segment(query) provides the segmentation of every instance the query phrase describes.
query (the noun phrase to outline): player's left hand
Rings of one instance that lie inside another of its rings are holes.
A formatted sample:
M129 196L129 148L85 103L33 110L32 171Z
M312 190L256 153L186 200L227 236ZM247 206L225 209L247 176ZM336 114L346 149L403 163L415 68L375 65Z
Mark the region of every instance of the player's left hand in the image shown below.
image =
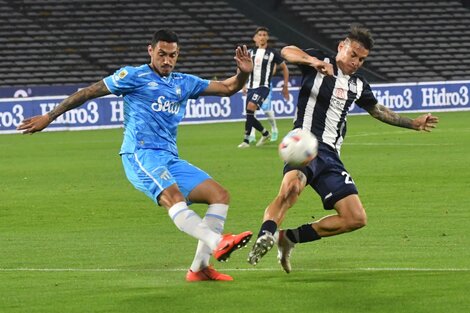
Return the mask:
M236 53L234 58L237 62L237 66L241 72L246 73L251 73L253 69L253 63L250 55L246 46L247 45L243 45L242 47L238 46L236 49Z
M413 120L414 128L419 131L424 131L429 132L434 128L435 128L437 123L439 122L439 118L435 116L434 117L431 113L427 113L418 117Z

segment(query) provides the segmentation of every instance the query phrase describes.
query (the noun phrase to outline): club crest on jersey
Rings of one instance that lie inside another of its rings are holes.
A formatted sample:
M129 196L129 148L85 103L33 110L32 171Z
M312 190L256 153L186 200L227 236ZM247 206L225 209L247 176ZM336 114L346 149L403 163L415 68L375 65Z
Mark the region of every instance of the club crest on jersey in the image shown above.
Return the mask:
M176 86L175 91L178 98L181 98L181 88L178 86Z
M334 96L339 99L346 100L347 100L347 96L348 90L340 88L335 88L333 92Z

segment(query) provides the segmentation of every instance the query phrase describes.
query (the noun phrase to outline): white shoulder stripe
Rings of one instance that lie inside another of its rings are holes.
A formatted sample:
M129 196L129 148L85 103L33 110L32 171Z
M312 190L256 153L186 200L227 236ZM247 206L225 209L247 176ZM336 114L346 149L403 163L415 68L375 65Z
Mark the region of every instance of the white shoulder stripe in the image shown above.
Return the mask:
M305 129L310 130L312 129L313 119L313 115L314 111L317 101L317 97L324 78L324 75L318 72L317 73L310 94L308 101L305 108L304 118L302 124L302 128Z
M142 77L148 75L152 73L151 71L147 71L149 72L145 72L138 75L138 77Z
M356 96L356 100L360 98L362 94L364 86L364 84L362 80L358 79L356 79L357 92Z
M320 86L322 85L324 77L324 75L318 72L317 73L310 94L305 110L304 117L302 124L302 128L305 129L310 130L312 129L313 119L313 115L314 111L317 101L317 97L319 93ZM329 58L325 58L323 62L329 63L331 63L330 62Z

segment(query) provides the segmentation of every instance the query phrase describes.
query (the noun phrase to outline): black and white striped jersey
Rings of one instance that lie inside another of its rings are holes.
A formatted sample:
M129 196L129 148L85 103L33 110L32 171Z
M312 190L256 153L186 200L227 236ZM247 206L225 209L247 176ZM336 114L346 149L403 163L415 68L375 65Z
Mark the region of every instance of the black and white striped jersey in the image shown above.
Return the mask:
M280 64L284 62L284 61L280 54L274 49L269 47L265 49L256 47L249 50L254 66L251 74L248 81L247 86L250 89L256 88L264 86L270 88L270 84L275 64Z
M369 83L361 75L355 74L345 76L336 64L335 57L328 56L321 51L313 49L306 49L305 52L323 61L333 65L335 76L326 76L320 73L313 67L302 65L299 66L302 73L302 81L297 103L297 110L294 124L294 128L301 128L310 130L317 138L319 142L323 142L334 149L339 153L343 141L346 133L347 115L351 105L354 102L362 108L366 108L375 105L377 101L371 90Z

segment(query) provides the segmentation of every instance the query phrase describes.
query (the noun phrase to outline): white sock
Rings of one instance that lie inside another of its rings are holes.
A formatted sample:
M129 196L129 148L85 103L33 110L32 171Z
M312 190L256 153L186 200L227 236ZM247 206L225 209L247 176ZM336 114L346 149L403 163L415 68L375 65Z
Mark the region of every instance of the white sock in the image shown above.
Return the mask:
M275 114L274 111L265 111L265 115L266 114L268 118L268 122L270 123L272 132L277 132L277 126L275 118Z
M251 130L250 135L251 137L255 137L256 135L256 131L254 127L252 127Z
M228 209L229 206L225 204L213 204L209 206L203 221L208 225L210 229L219 234L222 234L226 217L227 217ZM210 258L213 250L203 242L199 240L195 256L192 263L190 269L194 272L198 271L210 265Z
M189 209L185 202L178 202L169 209L168 213L171 218L177 227L177 228L193 237L202 241L212 250L216 248L221 239L221 235L211 230L207 224L203 222L201 218L193 210Z

